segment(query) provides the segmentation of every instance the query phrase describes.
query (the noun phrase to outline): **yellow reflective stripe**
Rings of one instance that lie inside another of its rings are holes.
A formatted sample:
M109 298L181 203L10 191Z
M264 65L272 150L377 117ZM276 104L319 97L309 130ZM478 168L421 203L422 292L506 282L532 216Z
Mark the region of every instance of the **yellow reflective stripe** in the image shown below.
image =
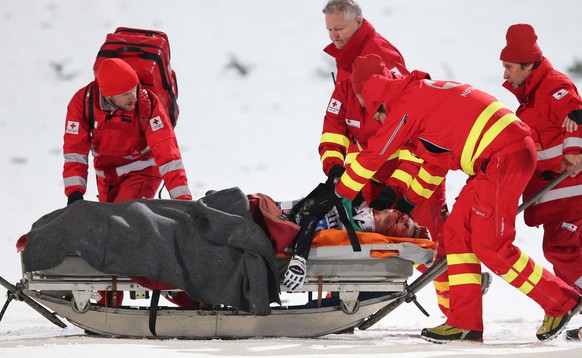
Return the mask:
M475 174L471 165L471 161L473 158L473 153L478 140L483 129L492 115L500 109L504 107L502 103L498 102L493 102L479 115L477 119L473 125L465 143L461 156L461 166L464 172L470 175L474 175Z
M424 160L415 156L408 150L400 150L399 153L399 159L401 160L408 161L421 164L425 161Z
M341 134L331 133L323 133L321 137L320 143L329 143L341 145L347 149L349 147L350 141L347 137Z
M344 159L344 155L341 153L337 151L326 151L321 157L320 159L322 163L328 158L339 158L343 163Z
M505 275L501 275L502 279L511 284L523 271L526 267L530 259L528 255L522 252L519 259L513 266ZM534 265L534 270L523 284L519 287L517 287L520 291L527 295L541 279L543 274L544 269L543 266L532 261Z
M412 183L413 178L410 174L400 169L396 169L398 170L395 170L391 176L391 177L399 180L405 183L407 187L410 186L411 181Z
M447 255L447 264L449 265L460 264L478 264L482 263L480 261L474 253L466 253L462 254L451 254Z
M358 153L357 152L355 153L348 153L346 157L345 162L347 164L351 164L355 159Z
M467 273L463 274L449 275L449 280L450 286L462 285L467 284L475 284L480 285L481 283L481 276L480 274L472 273Z
M352 190L356 192L360 192L364 184L357 182L354 180L348 175L343 175L341 178L342 183L347 187Z
M399 158L399 150L396 151L391 155L389 157L387 160L387 161L392 160L398 158Z
M449 283L448 281L442 282L437 281L433 281L433 284L436 290L439 291L444 292L448 292L449 290Z
M365 179L370 179L375 173L375 171L372 171L365 168L356 160L351 164L351 169L360 177L364 178Z
M432 195L434 191L423 187L419 182L417 179L414 179L411 184L410 187L416 194L427 199L429 199Z
M426 169L422 167L419 171L418 176L419 177L425 182L429 184L436 185L434 186L441 184L444 179L444 177L436 176L431 175L428 171L424 170Z
M470 164L472 169L476 160L487 147L499 134L502 130L506 128L509 124L518 119L514 114L508 113L495 122L485 133L480 143L478 148L473 157Z
M442 307L448 308L450 307L450 303L448 298L444 297L441 296L437 294L437 302L439 306L444 306Z

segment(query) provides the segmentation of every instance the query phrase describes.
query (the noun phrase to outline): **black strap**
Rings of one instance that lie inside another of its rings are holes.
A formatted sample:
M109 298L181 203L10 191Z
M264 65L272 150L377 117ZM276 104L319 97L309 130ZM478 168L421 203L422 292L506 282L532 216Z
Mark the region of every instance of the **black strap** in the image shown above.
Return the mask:
M355 252L361 252L361 247L359 241L354 228L353 228L352 224L347 215L345 208L342 203L340 198L338 198L336 206L339 216L340 220L343 224L348 234L352 247Z
M155 338L157 338L156 327L157 318L157 314L159 307L159 300L161 292L160 290L154 290L152 293L151 302L150 300L149 322L149 327L150 331Z

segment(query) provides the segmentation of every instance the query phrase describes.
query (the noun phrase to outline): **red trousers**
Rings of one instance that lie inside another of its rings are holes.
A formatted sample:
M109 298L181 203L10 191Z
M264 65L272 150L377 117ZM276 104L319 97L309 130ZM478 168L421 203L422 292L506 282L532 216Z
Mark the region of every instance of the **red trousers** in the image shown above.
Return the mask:
M162 181L160 176L151 175L149 168L144 170L136 172L132 172L119 177L115 180L109 180L99 177L97 182L100 202L121 202L136 199L150 199L155 197L156 192Z
M97 182L100 202L121 202L136 199L149 199L154 198L158 187L160 186L162 180L160 176L153 176L148 172L152 171L149 168L144 170L136 172L132 172L119 177L114 181L108 181L99 176ZM112 292L100 291L101 299L97 301L97 305L111 306L111 300ZM116 305L121 306L123 299L123 291L115 291L116 299Z
M577 291L535 262L513 244L515 236L515 220L517 213L519 199L533 173L536 160L535 147L529 136L492 154L486 169L471 177L461 191L445 225L445 239L450 285L450 306L447 324L460 328L483 331L481 281L481 263L485 264L489 269L538 303L548 316L559 316L564 314L576 304L579 296Z
M445 255L444 228L444 224L448 214L446 199L445 187L444 183L436 189L432 196L414 209L411 214L411 218L421 226L426 227L431 234L433 241L439 244L434 260L438 260ZM437 300L439 308L445 316L448 316L449 304L449 291L448 272L446 271L433 280L437 296ZM382 187L379 183L370 182L363 187L362 192L367 202L372 202L377 195ZM383 178L385 182L390 175L395 169L394 165L397 161L391 161L382 167L380 172L375 175L378 177ZM416 268L423 273L428 269L425 265L421 265Z
M582 293L582 218L569 220L555 218L559 220L544 223L543 251L546 259L552 264L555 275L562 279Z
M435 256L436 262L445 255L444 229L445 223L448 216L448 211L446 203L446 196L444 190L444 185L437 187L437 188L431 197L413 210L411 216L420 226L425 226L429 231L434 242L438 243L437 252ZM438 306L444 315L448 317L448 313L450 304L449 295L449 283L448 272L447 270L433 280L433 284L436 290ZM429 269L425 265L421 265L416 268L423 273Z

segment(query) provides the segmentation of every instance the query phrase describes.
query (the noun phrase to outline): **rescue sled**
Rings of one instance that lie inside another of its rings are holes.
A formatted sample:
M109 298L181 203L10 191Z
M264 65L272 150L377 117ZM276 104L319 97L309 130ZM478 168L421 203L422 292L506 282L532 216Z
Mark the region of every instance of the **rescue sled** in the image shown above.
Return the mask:
M411 297L407 281L413 274L413 265L432 264L437 245L426 239L393 238L377 234L358 234L362 250L354 253L346 233L338 230L325 230L315 237L308 261L306 281L300 292L286 293L293 305L281 305L279 294L287 289L279 283L290 259L283 254L275 256L272 243L264 232L252 220L245 195L236 188L218 192L197 201L143 200L114 204L79 202L41 218L26 236L26 242L20 242L23 276L15 287L1 280L15 298L42 305L39 312L56 324L62 318L90 333L110 337L181 338L189 339L271 337L314 337L343 331L361 325L387 305ZM176 307L170 304L160 305L155 294L159 293L186 292L200 304L196 307ZM94 300L100 291L126 291L123 305L117 307L97 305ZM164 283L161 289L142 285L141 277ZM127 297L152 297L145 306ZM323 297L328 291L333 293L331 298Z

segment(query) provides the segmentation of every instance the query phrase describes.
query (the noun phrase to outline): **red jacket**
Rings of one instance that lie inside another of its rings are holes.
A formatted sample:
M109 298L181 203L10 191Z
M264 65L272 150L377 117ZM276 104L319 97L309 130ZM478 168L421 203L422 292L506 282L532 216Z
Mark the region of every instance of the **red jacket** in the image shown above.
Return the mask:
M345 79L337 84L330 100L325 116L319 150L324 172L328 173L334 165L352 164L354 156L363 149L368 147L368 140L376 134L382 125L379 121L372 118L360 104L352 89L351 79ZM411 155L407 150L403 151L399 150L390 156L374 176L373 179L385 185L391 186L398 194L402 195L412 183L417 175L422 164L422 160ZM438 179L432 178L425 180L433 182ZM441 178L442 185L445 185Z
M375 136L369 139L367 148L356 157L355 162L343 175L336 188L339 194L349 199L354 199L362 185L381 167L391 153L407 144L415 154L425 160L427 171L431 176L444 177L448 171L460 169L470 175L475 175L483 163L493 152L530 134L529 128L524 124L508 109L491 96L469 85L450 81L438 81L430 80L428 74L414 70L410 75L402 79L388 79L375 75L363 85L363 94L367 107L370 111L384 101L388 114L382 126ZM413 203L420 203L423 199L411 187L405 195Z
M398 75L406 75L410 72L406 68L404 60L400 52L392 44L379 34L375 30L373 26L368 21L364 19L362 24L345 46L339 49L332 43L327 46L324 51L336 59L336 63L338 71L336 82L337 84L344 79L349 78L352 71L352 64L356 57L371 54L375 54L381 57L387 69Z
M532 136L536 145L538 160L534 174L524 193L524 199L531 197L547 185L552 178L549 174L558 172L564 154L578 154L582 152L582 127L571 133L566 132L562 126L563 121L570 112L582 108L582 101L575 86L567 76L554 69L549 61L544 58L539 67L531 72L523 86L513 88L507 81L502 85L517 96L520 106L515 114L532 129ZM582 174L575 177L568 177L537 202L526 209L524 215L525 223L531 226L536 226L548 221L558 220L565 220L582 217L582 206L580 202L582 194Z
M155 94L138 86L136 108L130 112L107 108L94 82L85 88L79 90L73 97L68 106L65 127L63 150L65 160L63 174L66 196L75 191L86 192L88 169L88 155L90 150L94 158L95 173L107 181L116 182L118 178L135 171L150 170L152 176L162 176L171 198L190 200L191 196L177 141L170 120ZM93 101L94 123L91 127L88 118L89 92L93 90Z

